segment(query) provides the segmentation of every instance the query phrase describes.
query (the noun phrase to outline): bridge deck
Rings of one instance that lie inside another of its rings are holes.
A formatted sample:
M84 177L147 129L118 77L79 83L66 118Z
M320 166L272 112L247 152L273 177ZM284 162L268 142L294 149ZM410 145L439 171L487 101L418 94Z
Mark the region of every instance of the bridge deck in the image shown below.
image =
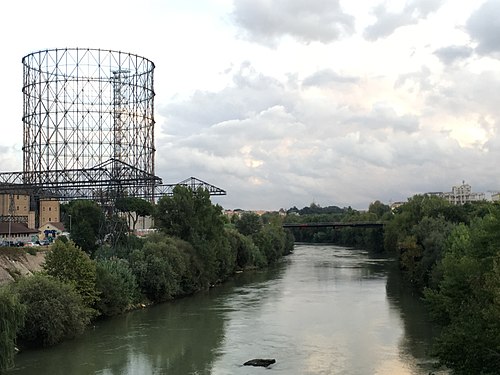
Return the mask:
M331 227L336 228L345 227L350 227L373 228L381 228L386 224L382 222L315 222L317 223L311 222L313 223L287 223L283 224L283 228L308 228Z

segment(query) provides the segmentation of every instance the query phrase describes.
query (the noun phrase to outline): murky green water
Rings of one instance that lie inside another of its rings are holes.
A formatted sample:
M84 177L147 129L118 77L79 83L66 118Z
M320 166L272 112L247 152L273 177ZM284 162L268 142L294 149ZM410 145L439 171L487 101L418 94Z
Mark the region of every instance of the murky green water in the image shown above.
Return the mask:
M169 374L176 375L199 374L219 375L276 373L289 375L328 374L390 375L427 374L432 370L432 362L427 353L433 333L421 302L403 287L391 259L372 257L368 252L332 246L296 245L295 253L287 258L280 266L264 272L240 274L234 281L195 296L130 313L120 317L99 322L82 337L48 349L23 352L16 357L16 368L8 374ZM269 369L240 366L251 358L275 358L278 362Z

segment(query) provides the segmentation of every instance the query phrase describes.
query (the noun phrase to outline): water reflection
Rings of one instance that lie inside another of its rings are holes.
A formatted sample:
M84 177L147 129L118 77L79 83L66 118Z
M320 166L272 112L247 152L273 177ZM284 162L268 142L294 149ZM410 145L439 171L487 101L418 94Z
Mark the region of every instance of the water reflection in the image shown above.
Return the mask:
M19 354L16 360L18 367L10 373L14 374L31 374L35 373L48 374L147 374L211 374L210 368L215 358L215 349L219 346L223 336L224 318L224 311L209 308L210 294L200 294L191 299L187 298L182 300L157 306L144 310L132 312L121 317L99 322L82 337L45 350L31 351Z
M116 374L231 375L260 373L263 369L243 367L242 363L253 358L276 358L277 362L270 371L287 375L354 374L398 374L419 375L428 373L426 365L429 361L426 351L433 332L423 315L421 303L402 289L390 259L374 256L365 251L329 246L308 246L298 245L294 253L275 268L260 272L249 272L241 274L225 285L195 296L131 313L122 317L100 322L82 337L50 349L23 353L16 358L18 366L11 374Z

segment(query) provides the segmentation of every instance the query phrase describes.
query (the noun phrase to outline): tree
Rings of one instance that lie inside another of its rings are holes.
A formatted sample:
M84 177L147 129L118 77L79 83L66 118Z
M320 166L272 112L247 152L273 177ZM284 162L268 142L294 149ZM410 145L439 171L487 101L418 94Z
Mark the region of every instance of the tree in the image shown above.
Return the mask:
M137 222L140 217L145 217L153 214L153 205L149 202L143 199L136 197L121 197L116 200L116 208L120 211L126 213L132 222L132 231L135 231Z
M236 230L234 229L227 229L226 231L230 245L234 253L236 253L236 264L237 268L241 269L255 267L259 268L264 266L268 263L259 248L254 244L250 236L245 236Z
M260 231L262 227L262 221L259 215L255 213L251 212L247 212L242 214L240 218L236 221L235 226L240 233L244 235L251 235Z
M19 334L19 340L24 344L30 346L49 346L60 342L65 339L74 337L82 333L90 321L92 315L73 285L64 282L53 277L39 273L32 276L23 278L16 282L13 288L19 297L19 301L24 305L26 310L25 323Z
M157 204L154 216L157 227L166 234L177 237L190 243L204 263L204 275L207 284L213 284L220 281L221 270L220 255L226 251L227 241L224 230L224 220L221 206L211 204L209 192L201 188L195 191L183 186L178 185L173 190L173 196L163 196Z
M470 227L461 224L452 231L447 244L445 254L440 265L441 277L436 287L425 291L425 296L435 319L444 327L436 343L435 351L441 362L454 370L458 374L497 374L500 367L500 237L498 230L500 223L500 207L496 207L490 214L472 221Z
M381 219L386 215L391 213L391 211L390 206L386 205L381 202L377 200L376 201L371 203L369 206L368 212L376 215L377 219Z
M17 295L5 287L0 288L0 373L3 373L7 369L12 366L15 352L15 345L18 332L24 323L25 307L20 303Z
M187 269L188 265L186 265L176 246L176 241L164 235L152 235L144 245L142 250L136 250L131 254L130 263L132 270L135 275L141 291L146 295L149 300L156 302L162 302L171 299L176 295L180 294L181 290L181 281L182 275Z
M78 293L80 294L85 305L90 308L98 298L96 290L96 264L89 256L72 242L65 243L57 239L46 256L43 268L47 274L56 278L62 281L73 285Z
M71 238L76 244L90 255L93 255L99 244L103 239L103 234L100 228L104 228L105 217L100 207L95 202L88 200L76 200L70 202L64 210L66 212L65 225L70 230ZM70 219L71 221L71 229L70 226Z
M126 260L117 258L99 260L96 264L96 288L99 298L96 303L96 307L100 313L106 316L110 316L117 315L125 311L138 297L138 288L135 277L130 268Z

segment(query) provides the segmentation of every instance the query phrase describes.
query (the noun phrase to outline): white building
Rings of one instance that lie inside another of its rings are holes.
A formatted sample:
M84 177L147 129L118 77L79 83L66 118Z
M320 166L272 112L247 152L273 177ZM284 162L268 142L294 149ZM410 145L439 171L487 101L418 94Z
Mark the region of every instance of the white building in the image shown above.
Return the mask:
M466 203L486 200L484 193L478 193L472 192L471 186L463 181L462 185L457 186L453 186L451 192L442 193L442 197L447 200L452 204L457 205L462 205Z

